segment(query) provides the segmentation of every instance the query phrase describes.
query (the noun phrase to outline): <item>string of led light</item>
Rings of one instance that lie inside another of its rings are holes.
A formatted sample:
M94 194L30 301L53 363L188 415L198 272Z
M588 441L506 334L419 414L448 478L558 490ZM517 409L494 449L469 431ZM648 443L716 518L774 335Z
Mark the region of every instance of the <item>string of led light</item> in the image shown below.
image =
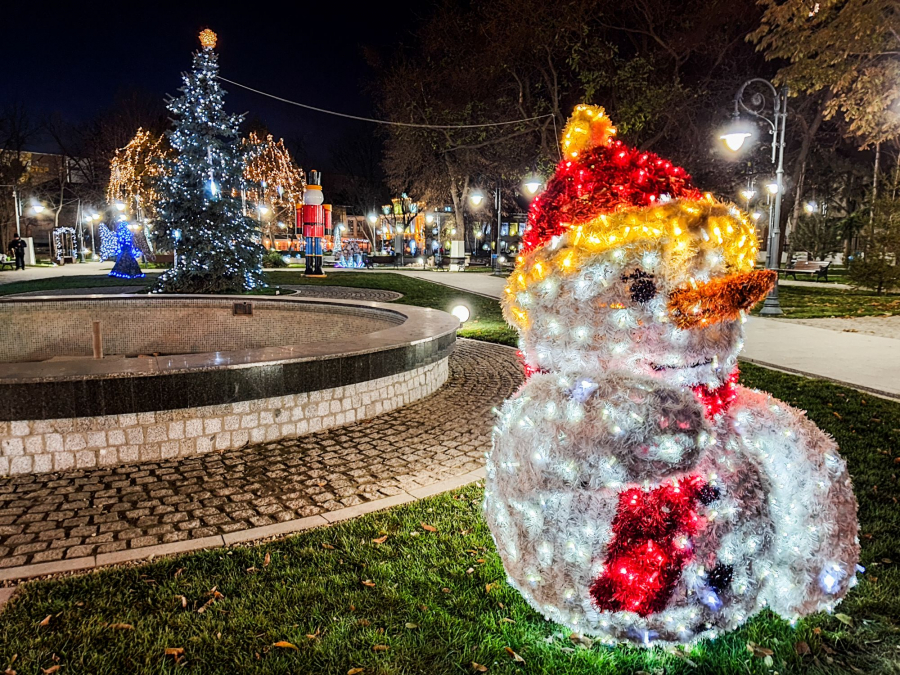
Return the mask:
M267 97L302 108L326 114L354 120L391 126L428 129L469 129L504 126L525 123L553 117L552 113L514 120L487 123L452 125L443 125L397 122L342 113L302 103L288 99L253 88L217 75L217 79Z

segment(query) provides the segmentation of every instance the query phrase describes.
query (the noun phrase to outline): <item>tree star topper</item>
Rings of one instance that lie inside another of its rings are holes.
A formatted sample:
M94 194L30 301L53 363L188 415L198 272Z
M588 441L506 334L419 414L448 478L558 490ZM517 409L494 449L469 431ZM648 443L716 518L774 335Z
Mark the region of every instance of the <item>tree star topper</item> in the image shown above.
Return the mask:
M199 39L203 48L207 48L211 49L215 47L217 41L217 37L216 33L209 29L205 29L199 33Z

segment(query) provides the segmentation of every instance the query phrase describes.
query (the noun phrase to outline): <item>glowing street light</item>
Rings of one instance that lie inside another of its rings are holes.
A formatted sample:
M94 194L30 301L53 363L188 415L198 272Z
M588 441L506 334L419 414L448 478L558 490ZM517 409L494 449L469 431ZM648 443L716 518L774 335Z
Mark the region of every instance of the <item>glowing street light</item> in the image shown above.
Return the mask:
M428 213L427 215L426 213L425 219L426 223L430 224L434 222L434 216L432 213Z
M32 209L35 214L39 214L43 212L45 208L42 204L38 203L36 203L32 205Z
M756 195L756 191L752 189L745 189L740 192L741 197L748 202Z
M744 146L746 140L754 135L756 124L748 126L746 121L741 119L742 112L755 119L768 125L772 135L771 148L771 160L775 168L775 182L766 185L766 189L774 198L774 205L770 215L769 240L766 252L766 268L771 270L778 269L781 263L780 236L784 164L785 133L787 116L788 87L783 87L779 90L770 82L762 78L752 78L741 85L734 98L734 110L731 123L723 130L719 137L731 152L736 153ZM760 312L760 316L776 316L784 314L779 305L777 275L776 282L768 295ZM756 92L745 101L744 96L747 86L758 85L767 90L766 94ZM765 114L768 93L771 93L772 117Z
M804 204L804 209L806 213L810 214L814 213L817 209L817 204L815 201L811 201Z
M484 200L484 194L480 190L476 189L470 193L469 198L470 202L473 206L477 208L481 205Z
M124 203L120 202L116 202L115 204L115 208L120 212L124 212L126 207Z
M530 196L534 196L541 187L543 183L541 178L535 174L532 174L524 179L523 184L524 188Z

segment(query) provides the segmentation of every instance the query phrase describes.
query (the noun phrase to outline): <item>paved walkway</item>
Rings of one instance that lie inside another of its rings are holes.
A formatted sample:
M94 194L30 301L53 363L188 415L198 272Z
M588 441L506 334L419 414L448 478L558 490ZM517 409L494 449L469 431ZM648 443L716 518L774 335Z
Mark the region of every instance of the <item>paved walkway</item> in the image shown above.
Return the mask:
M841 332L856 333L900 340L900 314L890 316L863 316L844 318L792 319L782 319L782 321Z
M31 281L50 278L108 274L114 265L114 261L77 263L54 267L43 266L29 267L22 271L10 270L0 271L0 285L22 281ZM161 273L163 269L144 270L148 276Z
M186 459L63 473L0 478L0 581L175 552L181 542L186 550L256 539L361 514L369 504L383 508L454 486L436 484L459 477L458 485L476 479L489 449L494 409L521 383L521 368L512 348L461 339L451 359L448 383L432 396L380 417L296 439ZM31 564L40 564L29 572L15 568Z
M765 319L751 316L746 325L746 342L742 357L748 361L788 371L831 380L891 397L900 398L900 340L854 332L830 330L809 325L816 319L800 323L779 319ZM406 275L497 298L501 296L506 279L484 274L414 271L402 271Z

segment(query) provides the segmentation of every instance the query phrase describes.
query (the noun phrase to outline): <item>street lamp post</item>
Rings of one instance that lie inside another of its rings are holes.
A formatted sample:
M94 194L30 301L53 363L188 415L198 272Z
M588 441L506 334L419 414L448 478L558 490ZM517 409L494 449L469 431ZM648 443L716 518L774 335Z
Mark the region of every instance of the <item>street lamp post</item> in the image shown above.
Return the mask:
M733 119L729 127L725 129L720 138L731 152L738 152L746 140L753 136L753 131L743 124L741 117L741 111L766 122L770 128L772 136L772 161L776 168L776 176L774 193L775 202L767 249L766 268L774 270L780 269L780 230L782 197L784 190L783 178L784 168L784 141L787 113L788 87L782 87L779 92L772 83L762 78L754 78L746 81L735 94ZM748 86L753 84L762 84L770 89L773 97L773 115L771 119L762 112L765 107L765 97L757 92L750 98L749 107L744 100L744 93ZM777 275L776 282L766 299L760 313L761 316L778 316L784 314L779 305Z

